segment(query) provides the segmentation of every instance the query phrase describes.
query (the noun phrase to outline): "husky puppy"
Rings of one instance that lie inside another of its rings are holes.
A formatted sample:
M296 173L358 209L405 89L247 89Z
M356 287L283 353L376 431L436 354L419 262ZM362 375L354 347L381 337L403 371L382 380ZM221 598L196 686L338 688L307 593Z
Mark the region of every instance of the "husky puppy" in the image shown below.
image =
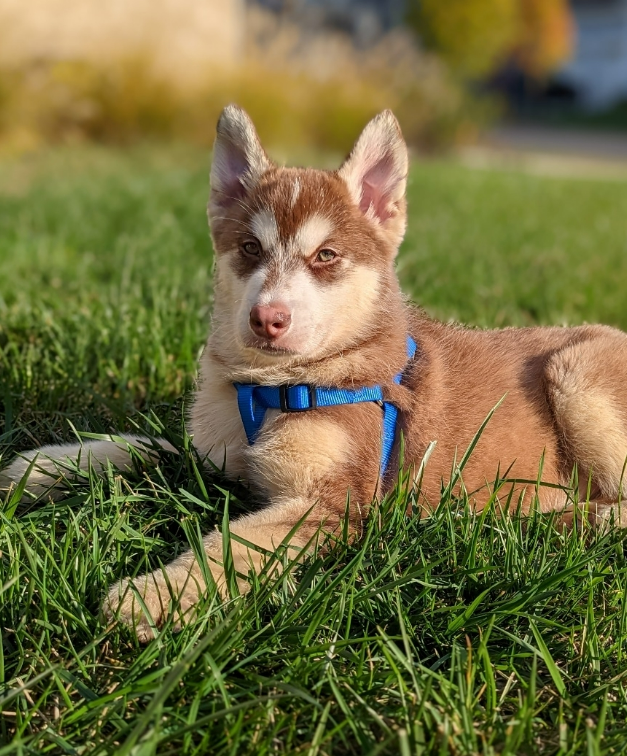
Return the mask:
M393 265L406 228L407 149L395 116L387 110L368 123L342 167L335 171L278 167L267 157L248 114L232 104L220 115L213 157L208 213L216 256L215 299L211 333L201 359L197 387L189 425L197 451L235 478L242 477L268 500L263 509L231 522L233 558L245 591L247 572L261 569L264 554L287 541L296 554L306 554L320 529L331 532L340 527L350 491L350 526L356 534L374 496L384 494L394 483L400 435L404 436L404 463L418 469L428 448L433 450L421 473L423 506L436 505L454 459L463 452L492 408L506 397L484 430L463 474L463 484L479 509L490 496L486 482L505 469L528 508L534 488L524 497L525 481L535 481L543 458L543 482L566 485L576 464L585 493L590 478L594 511L600 519L611 513L622 517L621 483L627 452L627 335L606 326L473 330L432 321L404 301ZM201 569L190 551L161 570L113 586L104 602L104 614L133 626L142 641L153 636L137 594L158 626L172 610L182 622L206 588ZM60 463L69 458L101 470L108 461L123 469L130 461L130 446L149 458L149 443L135 435L122 440L88 441L81 446L49 446L20 456L3 473L5 487L19 481L37 456L27 487L32 495L55 495ZM221 536L216 530L203 539L210 568L219 587L224 587ZM539 488L541 510L565 509L568 497L559 487Z

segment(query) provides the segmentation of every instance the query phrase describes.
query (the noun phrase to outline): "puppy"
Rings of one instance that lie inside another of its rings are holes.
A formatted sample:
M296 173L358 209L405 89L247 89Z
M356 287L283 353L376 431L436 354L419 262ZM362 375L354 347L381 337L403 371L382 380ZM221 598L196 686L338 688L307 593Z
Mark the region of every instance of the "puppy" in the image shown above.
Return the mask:
M608 327L536 328L479 331L432 321L404 301L393 265L406 228L407 149L395 117L387 110L369 122L339 171L278 167L267 157L247 113L232 104L220 116L214 150L208 213L216 256L213 328L200 362L198 382L189 425L197 451L234 478L242 477L268 501L264 508L231 522L233 560L244 591L248 571L261 569L265 554L288 542L296 557L308 553L319 531L333 532L342 526L349 492L349 526L356 534L372 500L392 488L399 465L400 436L404 438L404 463L421 476L420 499L425 509L438 503L443 482L494 406L503 401L488 423L463 471L463 485L479 510L491 494L486 483L507 468L515 500L529 508L541 459L544 483L568 485L574 465L578 467L584 499L591 480L594 512L622 518L621 483L627 452L627 335ZM105 614L133 626L142 641L153 636L145 607L158 627L173 610L177 624L189 616L206 587L202 570L190 551L159 571L113 586L104 603ZM109 460L120 469L129 463L132 446L145 457L151 456L150 443L135 435L120 440L92 441L79 446L52 446L20 456L3 473L5 487L19 482L36 456L28 483L29 494L59 496L59 464L68 458L101 471ZM224 589L222 538L216 530L204 538L207 561L218 587ZM542 511L563 510L568 501L564 489L548 486L537 490Z

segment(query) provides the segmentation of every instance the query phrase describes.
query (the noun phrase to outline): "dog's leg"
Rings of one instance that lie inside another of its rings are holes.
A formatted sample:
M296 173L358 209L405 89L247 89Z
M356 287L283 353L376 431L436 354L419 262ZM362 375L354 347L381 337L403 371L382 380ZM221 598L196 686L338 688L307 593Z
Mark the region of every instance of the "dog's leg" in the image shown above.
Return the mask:
M245 577L252 570L258 573L266 562L267 556L288 539L287 557L292 563L309 552L321 530L327 533L337 532L346 513L347 493L350 489L349 528L355 533L377 489L379 467L381 416L378 406L357 405L350 408L322 409L314 415L282 415L246 452L251 478L257 489L266 492L271 502L269 506L253 514L236 519L230 524L232 553L235 570ZM175 627L193 615L193 607L206 590L202 567L190 550L165 568L133 580L135 592L126 580L113 587L105 600L104 613L110 619L117 615L121 621L136 628L141 640L152 638L151 626L135 593L139 594L157 626L161 625L174 607L176 614ZM216 531L203 540L209 568L222 594L226 593L221 534ZM360 433L349 433L345 426L351 419ZM242 592L248 589L248 581L240 578L239 587ZM237 539L253 544L258 548L251 548Z
M589 477L592 483L592 498L599 501L617 503L627 492L627 480L623 480L627 458L627 335L606 327L598 327L590 340L569 346L553 356L548 363L545 375L548 395L568 465L578 467L581 499L586 499Z
M56 500L63 495L63 482L71 479L76 468L85 471L91 469L100 474L110 461L116 468L123 469L132 463L133 449L146 461L157 458L157 451L154 447L155 442L166 451L177 451L167 441L161 440L154 442L150 439L125 434L110 440L89 440L82 444L52 445L22 453L6 468L0 472L0 491L15 488L27 473L31 463L35 460L29 475L27 484L22 500L26 501L46 494Z
M162 569L132 580L126 579L111 587L103 605L103 613L110 622L116 618L134 628L140 641L145 642L154 637L151 624L142 607L143 602L155 626L160 626L173 610L175 617L174 626L176 630L193 616L195 606L206 591L203 571L191 549ZM291 564L302 557L314 546L317 534L325 524L321 507L305 499L278 501L259 512L236 519L230 526L232 559L235 571L239 573L238 586L242 594L250 588L245 577L251 570L258 573L267 562L269 553L275 552L282 544L286 544L286 555ZM222 596L226 596L228 592L223 564L222 534L216 531L204 537L204 548L207 558L207 564ZM273 572L281 568L278 560L271 568Z

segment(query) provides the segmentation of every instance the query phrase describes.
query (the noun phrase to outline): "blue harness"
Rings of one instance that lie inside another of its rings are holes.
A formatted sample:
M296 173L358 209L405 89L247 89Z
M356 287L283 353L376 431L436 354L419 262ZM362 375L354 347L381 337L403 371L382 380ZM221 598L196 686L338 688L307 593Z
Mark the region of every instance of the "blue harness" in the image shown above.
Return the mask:
M380 472L382 478L386 473L395 439L398 416L398 408L393 404L383 400L383 388L378 385L353 389L318 387L307 384L293 385L267 386L252 384L234 383L237 393L238 406L249 445L254 444L263 423L267 409L279 409L285 413L309 411L317 408L371 402L376 402L382 406L383 414L382 446ZM408 335L407 340L407 349L408 361L414 358L417 348L414 340ZM400 384L404 372L400 372L394 378L395 384Z

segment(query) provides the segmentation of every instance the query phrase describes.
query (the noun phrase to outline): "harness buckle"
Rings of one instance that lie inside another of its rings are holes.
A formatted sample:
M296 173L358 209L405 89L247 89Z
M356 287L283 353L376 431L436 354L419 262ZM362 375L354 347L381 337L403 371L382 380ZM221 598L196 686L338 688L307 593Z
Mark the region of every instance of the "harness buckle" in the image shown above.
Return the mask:
M286 413L302 412L317 408L317 396L315 387L308 384L306 385L309 401L309 406L301 408L290 407L288 403L288 395L287 393L290 386L284 385L278 386L279 392L280 408L281 412Z

